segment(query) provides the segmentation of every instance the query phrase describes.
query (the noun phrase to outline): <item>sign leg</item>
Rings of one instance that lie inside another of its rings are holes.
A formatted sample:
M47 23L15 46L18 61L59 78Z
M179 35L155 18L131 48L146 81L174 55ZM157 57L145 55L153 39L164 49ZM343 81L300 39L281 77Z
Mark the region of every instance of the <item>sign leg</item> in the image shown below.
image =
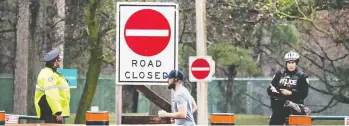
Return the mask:
M195 0L196 16L196 50L197 56L206 56L206 38L205 19L206 21L205 13L206 9L205 4L206 0ZM208 121L207 96L207 82L197 82L197 90L198 118L198 125L208 125Z
M121 125L122 121L121 123L122 115L122 85L118 84L116 84L116 89L115 87L116 93L116 104L115 108L116 106L116 112L115 110L116 116L116 125Z

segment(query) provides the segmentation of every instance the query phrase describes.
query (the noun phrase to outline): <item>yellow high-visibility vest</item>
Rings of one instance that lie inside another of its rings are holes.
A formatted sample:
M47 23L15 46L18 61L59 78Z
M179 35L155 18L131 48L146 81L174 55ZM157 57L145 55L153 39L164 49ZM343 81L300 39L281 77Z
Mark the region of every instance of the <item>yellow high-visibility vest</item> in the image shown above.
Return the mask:
M50 106L53 115L58 112L62 112L62 116L64 116L63 113L67 116L69 116L69 109L70 93L69 86L67 90L65 86L69 84L66 81L63 76L53 71L52 68L45 67L45 68L41 70L38 76L34 100L37 115L40 119L41 116L39 104L39 102L42 96L45 95L49 106Z
M55 73L57 76L58 80L57 84L59 89L59 93L61 98L62 112L62 116L66 116L64 117L70 116L70 89L67 81L63 75L59 73Z

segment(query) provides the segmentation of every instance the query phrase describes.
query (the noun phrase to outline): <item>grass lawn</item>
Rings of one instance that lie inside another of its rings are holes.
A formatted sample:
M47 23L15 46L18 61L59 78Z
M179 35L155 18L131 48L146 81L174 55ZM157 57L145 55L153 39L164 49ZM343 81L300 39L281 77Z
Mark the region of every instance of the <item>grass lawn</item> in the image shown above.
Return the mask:
M268 117L269 116L259 115L251 115L239 114L235 116L236 118L235 123L236 121L236 125L268 125L269 122ZM344 120L316 120L312 122L312 125L344 125Z
M234 117L236 117L236 121L235 119L236 125L268 125L269 119L268 121L268 116L260 115L250 115L242 114L238 114ZM317 120L313 121L312 125L344 125L344 120L336 121L338 120L320 120L316 121ZM66 120L66 124L74 124L75 114L71 114L71 117L67 119ZM109 124L115 124L115 114L111 113L109 116L110 120ZM127 113L127 115L145 115L147 114L141 113Z

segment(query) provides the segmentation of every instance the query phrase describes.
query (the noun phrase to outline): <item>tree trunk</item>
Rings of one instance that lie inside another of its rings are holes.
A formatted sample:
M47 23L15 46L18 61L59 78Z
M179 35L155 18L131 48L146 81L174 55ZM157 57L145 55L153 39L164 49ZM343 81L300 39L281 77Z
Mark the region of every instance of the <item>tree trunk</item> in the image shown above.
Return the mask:
M233 111L233 91L234 77L235 77L237 73L238 72L236 70L237 66L233 64L229 66L228 71L229 69L228 74L228 82L226 92L226 105L227 111L228 113L232 113Z
M30 39L29 36L29 1L27 0L18 0L18 13L16 37L16 54L15 61L14 88L14 98L13 113L16 114L27 114L27 100L33 100L27 98L28 84L27 76L28 74L28 44Z
M151 88L152 92L153 91L161 97L167 101L171 102L170 103L170 104L172 103L171 100L171 91L166 87L168 86L158 85L152 85ZM161 110L158 106L151 102L150 110L149 115L157 115L159 110Z
M41 54L42 50L40 48L40 42L38 38L41 36L37 34L38 26L39 19L38 17L40 13L39 14L40 6L40 1L38 0L29 0L31 1L30 6L30 21L29 25L30 31L30 35L29 52L29 59L28 64L30 64L30 66L28 69L28 102L27 100L28 106L28 115L36 115L35 113L34 104L35 86L37 82L37 77L43 65L43 61L39 58L43 55Z
M65 0L55 0L53 1L54 5L54 9L55 8L57 13L56 14L54 17L54 30L55 28L54 35L55 48L59 47L58 48L62 49L60 55L61 56L65 55L64 54L64 42L65 36L64 38L65 26ZM61 65L60 67L63 68L64 64L64 58L62 58Z
M228 77L228 83L226 87L227 87L226 92L226 103L227 113L229 113L233 112L233 107L232 103L233 97L233 88L232 90L233 84L233 80L232 82L231 77Z
M55 38L55 47L59 47L57 46L64 44L64 39L65 39L64 35L65 21L65 0L54 0L53 2L54 7L56 10L56 15L54 17L54 25L55 29L54 34Z
M85 115L87 110L89 109L95 93L101 68L101 63L102 63L100 58L102 55L102 50L101 43L98 42L99 38L98 31L99 25L97 19L96 12L98 5L99 0L90 0L90 3L87 10L87 20L89 35L88 42L89 40L90 50L90 54L89 65L88 70L86 76L86 80L84 88L77 112L75 120L75 124L81 124L85 123Z
M138 104L139 94L135 87L133 87L132 90L133 94L132 97L133 101L132 108L132 112L137 113L138 108Z

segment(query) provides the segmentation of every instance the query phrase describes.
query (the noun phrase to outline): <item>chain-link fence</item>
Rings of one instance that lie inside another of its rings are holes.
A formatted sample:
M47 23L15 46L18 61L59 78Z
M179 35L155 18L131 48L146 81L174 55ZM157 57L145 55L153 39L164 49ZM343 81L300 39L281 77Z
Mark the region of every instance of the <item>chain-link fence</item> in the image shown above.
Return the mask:
M209 83L208 94L208 109L209 113L225 113L227 112L239 114L264 115L270 115L271 113L269 97L266 92L266 89L272 78L236 78L231 84L233 90L227 90L228 80L223 78L219 78ZM313 115L346 115L349 113L349 109L346 104L339 103L335 100L329 105L331 100L331 96L323 94L312 89L309 89L309 94L305 101L305 105L310 107L314 111L321 111ZM111 78L105 78L101 77L98 82L99 82L95 96L91 106L98 106L100 110L104 111L115 112L115 79ZM12 113L13 95L13 75L0 75L0 110L4 110L9 113ZM78 87L71 89L71 113L76 113L83 89L85 79L81 78L78 81ZM150 109L150 101L140 94L139 93L137 111L139 113L149 113ZM320 89L324 89L324 85L317 79L310 79L310 85ZM132 107L128 107L126 112L132 112ZM131 101L131 99L124 99L124 102ZM328 105L328 108L322 111L321 110ZM230 91L232 95L229 99L229 91Z

